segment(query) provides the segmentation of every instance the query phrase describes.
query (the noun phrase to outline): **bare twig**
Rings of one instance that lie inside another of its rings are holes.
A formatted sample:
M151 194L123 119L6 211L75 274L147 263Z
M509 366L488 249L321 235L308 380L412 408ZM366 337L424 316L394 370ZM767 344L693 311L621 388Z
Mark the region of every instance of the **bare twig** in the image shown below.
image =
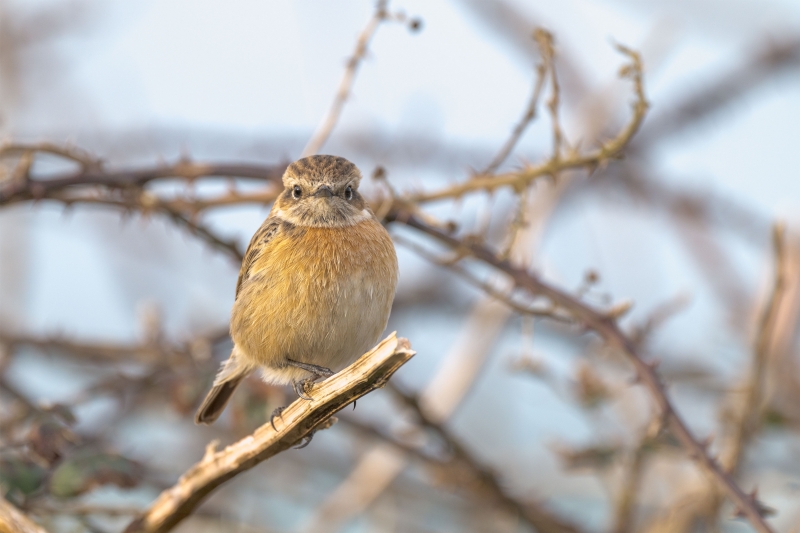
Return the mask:
M27 346L43 351L58 351L75 358L97 362L119 362L166 363L173 364L192 361L192 347L199 339L214 345L228 338L228 327L222 327L194 338L191 342L170 344L164 343L118 343L94 341L78 341L62 335L35 335L9 332L0 329L0 341L11 349L20 346Z
M358 37L355 49L348 61L333 102L327 114L307 144L302 153L302 158L318 153L328 139L338 121L345 104L350 94L355 77L360 66L368 51L369 44L381 24L391 16L388 10L389 0L377 0L374 13Z
M480 261L489 264L508 275L518 287L523 288L532 294L548 298L556 305L570 312L574 318L605 339L608 344L625 354L636 370L640 382L649 390L663 417L688 454L714 478L724 491L739 508L758 532L767 533L773 531L764 519L754 498L743 491L734 480L707 451L706 445L695 438L673 407L654 366L642 359L634 342L621 331L614 319L563 291L544 282L527 271L513 266L509 261L498 259L492 251L480 244L462 241L424 223L410 215L396 212L390 214L391 219L400 221L429 235L452 248L468 252Z
M350 366L315 387L312 393L313 401L297 400L283 411L281 418L276 419L277 431L268 423L258 429L250 436L219 451L215 451L215 443L210 444L203 459L183 474L176 485L161 494L145 513L128 526L125 533L144 532L152 533L168 531L190 514L207 495L224 482L289 448L309 436L321 425L328 421L334 413L371 391L384 385L393 373L414 355L407 340L392 334Z
M486 176L476 176L465 182L446 187L438 191L410 194L403 198L408 201L419 203L459 197L475 191L489 191L508 186L521 190L537 178L555 176L564 171L586 168L591 170L606 163L619 155L640 127L648 108L648 104L644 92L642 75L642 62L637 52L618 44L616 48L630 59L630 63L622 67L620 74L632 80L636 98L633 104L633 114L631 119L618 135L595 150L583 154L578 153L557 159L550 159L542 163L525 168L517 172Z
M619 494L616 500L613 517L612 533L628 533L635 530L634 525L636 506L648 456L652 452L652 448L660 426L660 420L656 418L649 424L633 452L626 470Z
M241 263L244 258L244 253L240 248L235 240L231 239L226 239L216 234L210 228L199 222L195 221L176 210L170 207L165 206L159 209L177 224L186 227L192 234L205 241L213 247L218 249L227 254L238 263Z
M500 289L494 286L489 282L481 280L466 269L459 266L456 262L440 259L430 252L407 239L397 235L393 237L395 242L408 248L421 257L438 266L444 267L453 272L470 284L480 289L488 295L500 301L521 315L541 318L546 317L552 320L568 324L572 323L569 317L558 313L556 309L521 304L514 300L512 294L505 293Z
M730 452L723 457L722 462L727 471L733 476L737 475L744 452L759 428L764 407L764 397L765 377L769 360L772 350L777 319L786 288L786 265L787 257L785 239L785 230L782 224L776 224L773 229L774 263L774 279L770 294L759 320L755 344L753 351L753 364L749 383L746 388L742 412L735 429Z
M521 119L514 128L510 136L489 164L481 173L485 175L492 174L503 164L519 141L525 131L535 118L538 104L548 71L547 64L544 60L535 67L536 74L532 93L530 99ZM544 30L536 29L537 32L544 32ZM545 56L543 50L541 55Z
M785 295L787 283L787 256L784 225L778 223L773 228L774 278L768 299L759 318L753 354L752 367L738 416L735 420L729 446L725 449L721 462L725 470L733 477L737 477L746 451L761 426L765 405L764 396L768 366L773 355L778 318ZM722 495L717 487L712 487L708 499L708 507L704 510L709 519L715 520L719 513L723 502Z
M561 148L563 137L559 116L560 88L555 67L555 53L553 35L543 29L539 29L533 34L536 40L542 53L544 63L550 75L551 89L551 94L548 103L548 108L551 118L552 125L551 126L553 137L553 159L558 160L561 156Z
M25 166L24 179L13 179L0 186L0 205L23 201L48 199L61 202L68 206L77 203L97 203L125 209L133 209L146 213L152 211L161 212L178 225L186 228L195 235L240 262L243 255L235 240L223 238L195 218L200 212L211 207L249 203L269 203L275 199L285 165L268 166L211 164L199 163L183 160L175 164L126 170L105 171L99 161L74 148L43 143L30 145L22 144L8 144L0 148L0 157L20 153L31 159ZM271 182L273 186L269 190L243 195L232 191L213 198L199 199L164 199L145 191L143 187L152 180L181 179L191 182L200 178L212 176L254 179ZM81 168L76 172L45 178L38 178L28 175L35 153L47 153L81 163Z
M435 421L427 412L416 397L402 391L391 383L387 388L408 407L413 411L420 424L425 428L433 431L445 444L452 453L457 461L466 467L479 482L486 494L502 506L513 512L537 531L541 533L577 533L581 531L576 526L556 516L540 505L532 502L521 503L513 498L503 489L500 481L492 471L480 463L445 426Z
M125 189L141 187L154 180L181 179L190 181L206 177L232 177L270 182L280 184L286 164L273 165L219 164L185 161L180 161L173 164L139 168L110 170L94 167L82 168L77 171L44 178L31 177L24 181L9 180L5 183L0 184L0 205L15 202L46 198L57 192L80 186L96 185L108 188ZM40 146L32 145L27 149L35 152Z

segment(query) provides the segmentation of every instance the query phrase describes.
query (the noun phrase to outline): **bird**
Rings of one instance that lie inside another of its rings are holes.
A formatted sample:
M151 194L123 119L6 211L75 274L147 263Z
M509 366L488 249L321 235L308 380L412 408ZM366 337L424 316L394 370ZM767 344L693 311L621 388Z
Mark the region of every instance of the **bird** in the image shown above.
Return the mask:
M387 324L398 281L398 262L392 239L358 190L362 176L358 168L345 158L329 155L313 155L290 163L282 178L284 188L275 201L267 217L250 241L239 272L231 315L230 331L233 347L229 358L223 362L210 390L198 410L195 419L197 424L211 424L219 417L238 385L251 373L259 370L265 382L277 385L291 384L299 397L309 401L314 381L330 376L350 364L375 345ZM270 419L272 425L283 409L278 407Z

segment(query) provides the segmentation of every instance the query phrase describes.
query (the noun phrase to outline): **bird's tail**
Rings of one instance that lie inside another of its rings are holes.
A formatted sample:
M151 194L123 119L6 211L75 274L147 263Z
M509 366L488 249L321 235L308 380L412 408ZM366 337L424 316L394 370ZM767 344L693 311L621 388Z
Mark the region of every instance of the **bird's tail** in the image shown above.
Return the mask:
M241 361L241 356L237 357L238 351L235 344L231 355L222 365L214 381L212 388L206 396L195 416L195 424L211 424L219 417L239 383L251 372L252 368Z

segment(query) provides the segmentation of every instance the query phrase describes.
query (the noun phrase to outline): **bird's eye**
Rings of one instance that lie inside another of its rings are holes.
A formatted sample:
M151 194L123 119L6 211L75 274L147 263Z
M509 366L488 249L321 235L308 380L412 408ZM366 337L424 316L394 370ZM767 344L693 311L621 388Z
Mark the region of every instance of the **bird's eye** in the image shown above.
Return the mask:
M353 190L351 186L348 186L345 190L345 197L347 200L351 200L353 197Z
M298 186L296 184L293 188L292 193L293 198L297 199L301 197L302 193L302 189Z

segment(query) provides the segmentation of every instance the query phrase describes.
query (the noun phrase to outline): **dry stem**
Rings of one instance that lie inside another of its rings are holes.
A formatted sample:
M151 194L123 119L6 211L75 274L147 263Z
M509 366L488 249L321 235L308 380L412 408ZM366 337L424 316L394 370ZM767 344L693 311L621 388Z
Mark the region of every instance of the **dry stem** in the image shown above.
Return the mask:
M556 516L540 505L532 502L521 503L509 495L496 475L467 450L453 434L442 424L436 422L421 405L417 398L402 391L391 384L388 389L408 407L412 409L421 426L433 431L446 445L453 455L455 460L467 468L478 481L485 494L502 506L518 515L521 519L540 533L578 533L582 531L574 525Z
M636 370L639 381L649 390L663 417L688 454L716 480L722 489L740 509L756 530L762 533L772 533L771 529L762 516L753 497L746 494L733 479L707 451L706 445L695 438L673 407L654 366L644 361L634 343L619 328L614 318L597 310L569 294L544 282L539 278L525 270L516 267L506 260L501 260L488 248L474 242L464 242L420 221L409 214L394 212L388 218L400 221L433 237L452 248L468 252L477 259L490 265L507 274L517 286L528 291L533 295L543 296L559 307L570 312L574 318L599 335L611 346L625 354Z
M490 163L483 171L482 174L486 175L494 173L508 157L529 125L531 124L536 117L537 108L548 70L548 65L544 56L544 51L542 51L543 59L536 67L536 75L532 93L525 111L522 117L518 123L514 128L510 136ZM536 32L544 32L549 36L550 34L538 28Z
M326 116L302 152L302 158L318 153L329 137L340 117L342 110L351 91L353 83L359 67L367 53L369 44L379 27L389 16L388 9L388 0L379 0L376 5L374 13L358 37L355 49L352 55L349 59L334 100Z
M452 198L458 198L468 193L478 191L493 191L501 187L509 186L521 191L534 180L544 176L555 176L564 171L584 168L593 169L618 156L638 130L647 112L648 104L644 92L642 74L642 62L638 53L621 45L616 45L619 51L629 57L630 63L622 67L621 76L630 78L633 82L636 99L633 105L633 114L631 119L618 135L595 150L583 154L577 153L561 158L553 158L537 165L530 166L520 171L496 175L477 176L468 181L433 192L412 194L405 197L405 201L419 203Z

